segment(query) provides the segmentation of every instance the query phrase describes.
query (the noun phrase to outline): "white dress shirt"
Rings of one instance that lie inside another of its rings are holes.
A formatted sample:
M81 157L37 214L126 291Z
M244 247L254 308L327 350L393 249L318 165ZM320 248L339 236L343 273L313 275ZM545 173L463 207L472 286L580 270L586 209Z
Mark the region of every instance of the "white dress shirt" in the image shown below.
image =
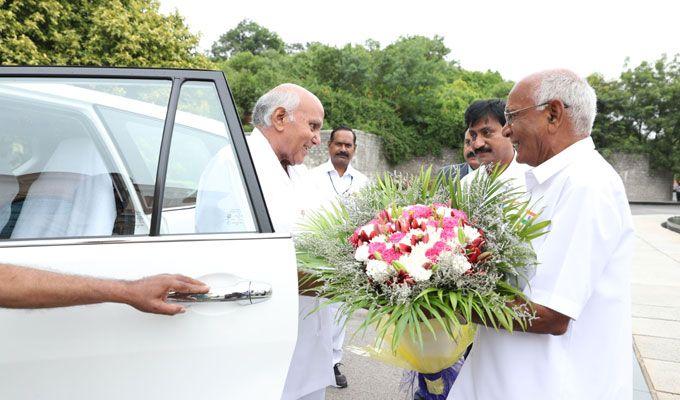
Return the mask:
M538 218L551 221L550 232L532 242L538 257L539 265L525 292L531 301L559 312L571 318L566 334L558 336L520 332L509 333L479 326L473 348L449 394L449 399L462 400L478 399L565 400L623 400L632 398L630 351L632 347L630 280L630 266L634 235L629 206L621 179L610 165L595 151L592 139L588 136L526 173L527 189L543 210Z
M346 197L361 190L365 186L369 183L368 177L354 168L350 163L342 177L339 174L330 160L312 169L308 177L311 181L310 184L313 191L315 191L320 201L325 206L338 198Z

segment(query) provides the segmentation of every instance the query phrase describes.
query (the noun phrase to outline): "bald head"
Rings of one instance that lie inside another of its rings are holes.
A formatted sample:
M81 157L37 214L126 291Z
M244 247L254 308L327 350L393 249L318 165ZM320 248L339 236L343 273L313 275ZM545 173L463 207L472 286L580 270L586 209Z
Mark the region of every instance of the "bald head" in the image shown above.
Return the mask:
M253 112L253 124L260 128L268 127L272 125L272 116L277 108L283 108L291 121L295 111L302 102L311 103L315 106L323 108L319 99L312 93L306 89L298 85L291 83L285 83L277 86L269 91L259 98L255 105Z
M538 72L530 75L518 82L512 90L510 95L514 95L518 97L525 97L521 100L530 100L534 105L543 104L553 100L560 100L566 107L566 115L576 136L583 137L590 135L596 114L596 104L597 100L595 92L588 82L570 70L564 69L555 69Z
M323 107L319 99L309 91L301 86L289 83L285 83L274 88L258 99L253 112L253 123L267 139L285 170L288 165L295 165L303 162L310 149L320 143L320 130L323 124L324 112Z

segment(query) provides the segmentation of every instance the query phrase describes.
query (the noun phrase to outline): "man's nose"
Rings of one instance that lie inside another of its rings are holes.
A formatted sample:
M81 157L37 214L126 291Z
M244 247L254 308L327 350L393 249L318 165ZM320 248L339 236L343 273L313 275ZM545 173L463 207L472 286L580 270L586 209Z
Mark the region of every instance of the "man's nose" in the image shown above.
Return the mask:
M316 131L313 136L312 141L313 145L317 145L320 144L321 141L320 136L320 131Z
M484 146L484 141L478 136L471 141L471 146L473 150L479 149L480 148Z

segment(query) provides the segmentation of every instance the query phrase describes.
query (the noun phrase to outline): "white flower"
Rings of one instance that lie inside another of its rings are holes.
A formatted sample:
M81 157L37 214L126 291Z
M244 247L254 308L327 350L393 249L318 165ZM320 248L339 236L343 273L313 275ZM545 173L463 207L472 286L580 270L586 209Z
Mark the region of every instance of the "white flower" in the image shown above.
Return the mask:
M437 227L431 226L427 226L426 233L428 234L429 238L429 243L435 243L439 241L441 236L442 229Z
M415 281L418 282L425 281L429 280L432 275L432 270L430 269L426 269L422 267L415 267L417 268L413 268L409 271L409 275L414 278Z
M400 241L399 243L411 246L411 242L412 238L414 235L419 236L425 233L422 230L418 229L413 229L408 232L405 235Z
M403 255L398 261L403 265L410 276L412 276L416 282L429 280L432 274L432 269L424 269L424 265L432 262L426 256L425 254L429 247L426 244L420 243L415 246L413 246L410 254Z
M375 225L373 224L368 224L361 227L360 232L363 232L367 235L366 236L370 238L371 234L373 233L375 229Z
M366 267L366 272L369 277L376 281L383 282L387 280L391 276L389 266L386 262L379 260L368 260Z
M382 235L378 235L369 241L372 243L376 243L380 242L382 243L386 243L385 237Z
M355 260L362 262L364 262L368 261L369 255L369 245L367 244L363 244L356 249L355 254Z
M446 244L452 249L450 251L455 253L459 253L463 250L463 246L459 241L457 237L454 237L447 241L446 240Z
M479 231L475 228L471 226L467 225L462 228L462 230L467 242L469 243L480 237Z
M452 209L448 207L447 207L442 206L438 207L436 211L439 216L442 217L447 216L451 216L451 213Z
M452 257L451 268L456 272L460 274L464 273L471 268L471 264L470 264L465 256L456 252Z

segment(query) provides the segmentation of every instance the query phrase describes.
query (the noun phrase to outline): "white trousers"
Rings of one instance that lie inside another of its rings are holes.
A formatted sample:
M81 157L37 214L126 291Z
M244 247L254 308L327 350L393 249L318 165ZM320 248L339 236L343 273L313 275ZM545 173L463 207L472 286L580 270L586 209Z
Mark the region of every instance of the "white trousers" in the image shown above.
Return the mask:
M337 312L339 308L339 304L336 303L329 306L328 305L329 311L333 319L332 336L333 347L332 352L332 366L340 362L341 362L343 354L343 346L345 338L346 330L344 326L346 318L344 317L339 321L335 318L337 318Z

